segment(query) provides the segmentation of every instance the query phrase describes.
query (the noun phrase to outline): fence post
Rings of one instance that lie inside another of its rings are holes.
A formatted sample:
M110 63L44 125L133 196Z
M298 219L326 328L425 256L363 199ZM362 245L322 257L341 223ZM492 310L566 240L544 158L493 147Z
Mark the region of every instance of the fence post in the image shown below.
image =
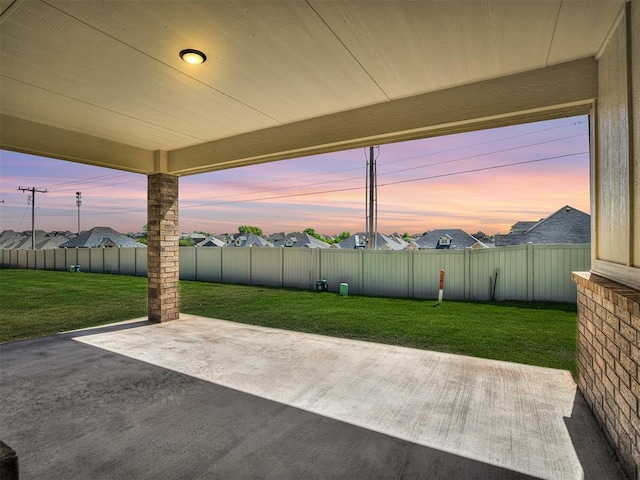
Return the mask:
M527 301L533 301L534 299L534 252L532 243L527 243L526 248L527 270Z

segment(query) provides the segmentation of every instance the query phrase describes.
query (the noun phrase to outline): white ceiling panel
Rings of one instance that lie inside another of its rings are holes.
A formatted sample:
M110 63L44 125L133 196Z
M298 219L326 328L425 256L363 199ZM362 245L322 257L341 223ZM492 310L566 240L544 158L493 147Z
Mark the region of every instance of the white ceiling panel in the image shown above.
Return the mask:
M50 0L51 4L77 19L174 68L282 123L289 122L384 101L384 95L312 9L303 1L253 2L224 1L220 2L200 1L123 2L116 5L106 2ZM197 48L206 53L208 60L203 66L190 67L180 60L178 53L185 48Z
M552 45L549 54L548 64L555 64L569 61L597 54L623 7L619 1L595 0L563 0Z
M363 66L390 97L395 98L437 90L534 69L544 67L551 42L560 1L528 2L456 1L385 2L312 1L312 4Z
M0 102L3 114L18 117L26 120L107 139L150 150L172 150L182 145L202 143L202 139L170 130L159 126L72 99L20 82L4 78L0 92Z
M21 53L17 55L2 55L2 75L102 109L206 140L220 138L274 125L274 120L163 63L40 2L29 2L29 9L17 9L11 13L11 22L2 22L2 51Z

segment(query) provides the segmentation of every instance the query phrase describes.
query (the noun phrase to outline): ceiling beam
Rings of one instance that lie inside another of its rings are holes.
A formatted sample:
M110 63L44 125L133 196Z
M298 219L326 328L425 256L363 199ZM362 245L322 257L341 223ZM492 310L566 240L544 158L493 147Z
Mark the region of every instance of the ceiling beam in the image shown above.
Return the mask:
M0 115L0 148L7 150L104 167L138 173L148 174L154 172L154 152L152 151L89 135L22 119L6 115Z
M496 127L573 115L588 113L597 94L597 63L592 57L558 65L378 104L248 133L176 150L169 152L168 171L175 175L187 175L365 146Z

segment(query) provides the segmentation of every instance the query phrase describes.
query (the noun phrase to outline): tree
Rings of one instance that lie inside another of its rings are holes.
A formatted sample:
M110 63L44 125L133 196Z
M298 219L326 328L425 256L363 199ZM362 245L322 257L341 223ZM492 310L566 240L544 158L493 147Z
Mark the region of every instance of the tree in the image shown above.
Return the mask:
M243 225L238 227L238 232L241 234L250 234L252 233L262 237L263 234L261 228L254 226Z
M351 235L350 232L346 231L343 231L335 237L333 243L338 243L347 238Z
M323 235L316 232L315 229L311 228L307 228L302 232L322 241L327 242L327 239Z
M187 237L189 238L180 239L179 242L179 246L194 246L195 242L193 238Z
M411 237L409 233L408 232L404 232L402 236L402 238L406 241L410 241L411 239Z

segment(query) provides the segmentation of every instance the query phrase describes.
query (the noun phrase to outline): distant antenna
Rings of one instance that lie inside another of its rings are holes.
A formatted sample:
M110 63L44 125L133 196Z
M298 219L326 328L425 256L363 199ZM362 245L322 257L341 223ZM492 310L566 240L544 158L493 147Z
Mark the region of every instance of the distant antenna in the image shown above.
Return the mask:
M369 158L367 162L367 166L368 174L366 178L366 192L367 196L366 209L366 229L368 241L368 249L376 249L377 231L377 172L376 159L374 156L374 148L380 148L371 146L373 147L369 147Z
M32 241L32 250L35 250L35 193L48 193L48 190L39 190L34 187L28 188L22 187L18 187L18 190L24 192L26 191L31 192L30 200L31 198L32 216L32 233L31 237Z

